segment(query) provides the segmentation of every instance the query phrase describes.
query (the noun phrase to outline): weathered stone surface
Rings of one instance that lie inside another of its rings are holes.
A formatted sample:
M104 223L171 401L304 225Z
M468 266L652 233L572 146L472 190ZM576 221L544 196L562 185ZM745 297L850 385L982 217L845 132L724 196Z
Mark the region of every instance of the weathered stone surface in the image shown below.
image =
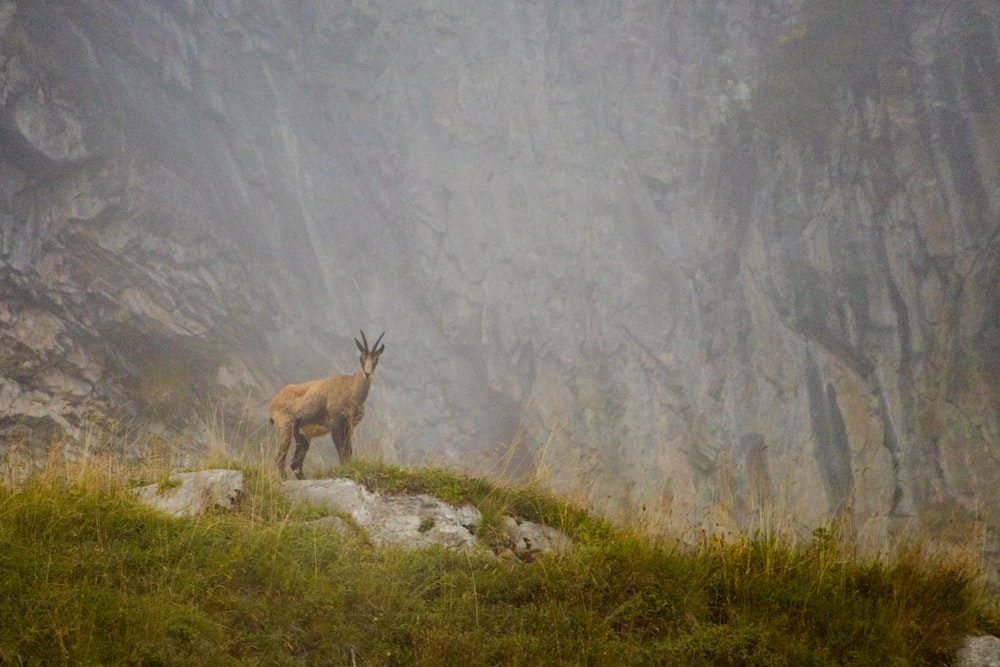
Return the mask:
M851 3L811 0L700 4L638 0L584 3L283 3L266 0L201 3L7 2L0 7L0 443L40 433L36 460L52 435L77 435L92 413L205 443L210 414L262 426L269 394L287 382L354 369L353 333L360 327L387 329L387 348L355 449L404 463L434 461L482 474L531 475L613 517L653 516L675 531L785 529L805 531L836 517L875 544L899 530L973 520L978 534L994 535L1000 522L1000 197L1000 8L994 0L953 3ZM332 457L330 444L316 442L310 462Z
M471 505L456 507L426 494L415 495L374 493L352 480L337 478L314 480L291 480L284 482L283 489L289 500L311 507L328 508L350 516L356 526L362 529L374 544L400 546L411 549L437 545L457 549L470 548L477 544L475 533L481 521L481 513ZM211 510L232 510L243 495L243 474L234 470L205 470L170 475L167 483L138 487L135 492L143 502L156 509L178 517L196 516ZM556 553L571 548L572 540L558 529L530 522L518 522L507 516L503 528L506 539L517 554ZM316 520L331 524L334 530L346 534L352 529L341 517L332 516Z
M211 510L229 511L235 508L243 494L243 478L241 472L233 470L214 469L172 474L164 484L155 484L137 488L134 491L142 501L153 508L178 517L188 517L197 516Z
M502 529L505 540L517 554L546 553L559 553L569 550L573 545L572 540L564 533L552 527L528 521L519 521L509 516L503 519Z
M1000 639L993 636L977 636L964 638L961 649L957 652L955 667L1000 667Z
M473 547L476 542L474 532L481 519L479 511L470 505L457 508L430 496L373 493L353 481L344 479L324 479L320 480L291 480L285 482L284 489L290 499L312 506L327 507L349 515L359 527L363 528L374 543L416 548L438 545L454 548Z

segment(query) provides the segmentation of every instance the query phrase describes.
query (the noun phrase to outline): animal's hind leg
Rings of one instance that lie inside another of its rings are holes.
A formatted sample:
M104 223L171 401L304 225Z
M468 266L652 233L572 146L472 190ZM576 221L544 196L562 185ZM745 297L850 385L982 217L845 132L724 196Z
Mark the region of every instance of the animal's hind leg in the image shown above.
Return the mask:
M294 429L294 437L296 445L291 464L291 469L295 474L297 479L304 479L303 469L304 459L308 451L310 444L309 439L305 437L297 427Z
M290 446L293 435L289 426L284 426L279 429L279 447L276 462L279 472L282 478L286 478L286 471L285 469L287 453Z

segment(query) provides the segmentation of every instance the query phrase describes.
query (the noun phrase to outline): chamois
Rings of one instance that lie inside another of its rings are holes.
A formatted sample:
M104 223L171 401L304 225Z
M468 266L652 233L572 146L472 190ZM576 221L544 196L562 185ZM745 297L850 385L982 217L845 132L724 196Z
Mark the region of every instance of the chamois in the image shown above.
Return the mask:
M351 439L354 429L363 418L365 401L369 391L375 369L385 346L380 344L384 331L370 350L363 331L361 331L362 342L354 340L360 352L360 368L352 375L332 375L323 379L287 385L275 395L269 406L270 420L277 428L280 441L277 462L281 474L284 479L286 457L291 441L295 440L296 445L290 467L298 479L303 479L303 463L312 439L330 432L341 464L349 462L352 454Z

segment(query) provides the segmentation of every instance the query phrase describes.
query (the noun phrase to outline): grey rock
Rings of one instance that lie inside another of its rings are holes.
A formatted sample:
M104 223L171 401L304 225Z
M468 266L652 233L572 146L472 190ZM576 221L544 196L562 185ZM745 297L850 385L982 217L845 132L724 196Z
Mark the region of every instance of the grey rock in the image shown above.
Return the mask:
M282 489L290 501L308 506L331 509L350 517L356 527L362 529L374 544L399 546L414 549L436 545L454 549L474 548L478 545L475 532L482 518L480 512L469 504L457 507L425 494L414 495L373 493L352 480L337 478L314 480L287 480ZM133 491L147 505L173 516L184 517L196 516L211 510L233 510L241 498L243 486L242 472L233 470L205 470L171 475L167 483L144 486ZM507 540L518 554L560 552L572 547L572 541L557 529L529 522L518 523L508 516L504 525ZM327 525L340 534L349 534L355 529L340 516L328 516L310 522L315 525Z
M334 479L306 480L288 480L283 483L283 490L287 498L293 502L301 503L308 507L324 507L349 515L361 526L371 524L373 520L373 509L377 501L376 497L363 486L347 479L336 478Z
M167 483L150 485L134 489L134 493L146 504L153 508L177 517L192 517L216 510L229 511L234 509L239 502L243 492L243 479L241 471L216 469L174 474L169 476Z
M476 545L474 531L481 519L480 512L470 505L455 507L428 495L409 495L373 493L353 481L344 479L326 479L322 480L289 480L284 483L284 490L290 500L301 502L309 506L326 507L349 515L357 525L365 530L374 544L416 548L437 545L453 548L467 548Z
M528 521L517 521L512 517L508 516L503 519L502 528L505 542L510 545L515 554L522 555L537 553L562 553L572 548L573 542L566 534L552 527Z
M955 667L1000 667L1000 639L992 635L965 637L956 656Z

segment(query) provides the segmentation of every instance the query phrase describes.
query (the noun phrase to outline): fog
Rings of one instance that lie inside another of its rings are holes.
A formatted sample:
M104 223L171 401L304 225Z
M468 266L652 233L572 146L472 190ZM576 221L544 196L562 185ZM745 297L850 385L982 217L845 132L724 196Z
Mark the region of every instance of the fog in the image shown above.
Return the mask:
M198 452L221 421L266 443L266 404L281 385L355 369L354 335L386 331L386 345L354 452L406 465L431 464L541 484L610 515L691 532L782 527L805 531L837 519L878 543L903 527L985 527L1000 519L995 489L1000 479L1000 252L1000 11L992 0L887 4L825 0L697 5L682 2L496 3L155 2L0 2L0 231L0 429L9 443L80 433L94 413L127 421ZM314 442L308 464L334 463L333 444Z

